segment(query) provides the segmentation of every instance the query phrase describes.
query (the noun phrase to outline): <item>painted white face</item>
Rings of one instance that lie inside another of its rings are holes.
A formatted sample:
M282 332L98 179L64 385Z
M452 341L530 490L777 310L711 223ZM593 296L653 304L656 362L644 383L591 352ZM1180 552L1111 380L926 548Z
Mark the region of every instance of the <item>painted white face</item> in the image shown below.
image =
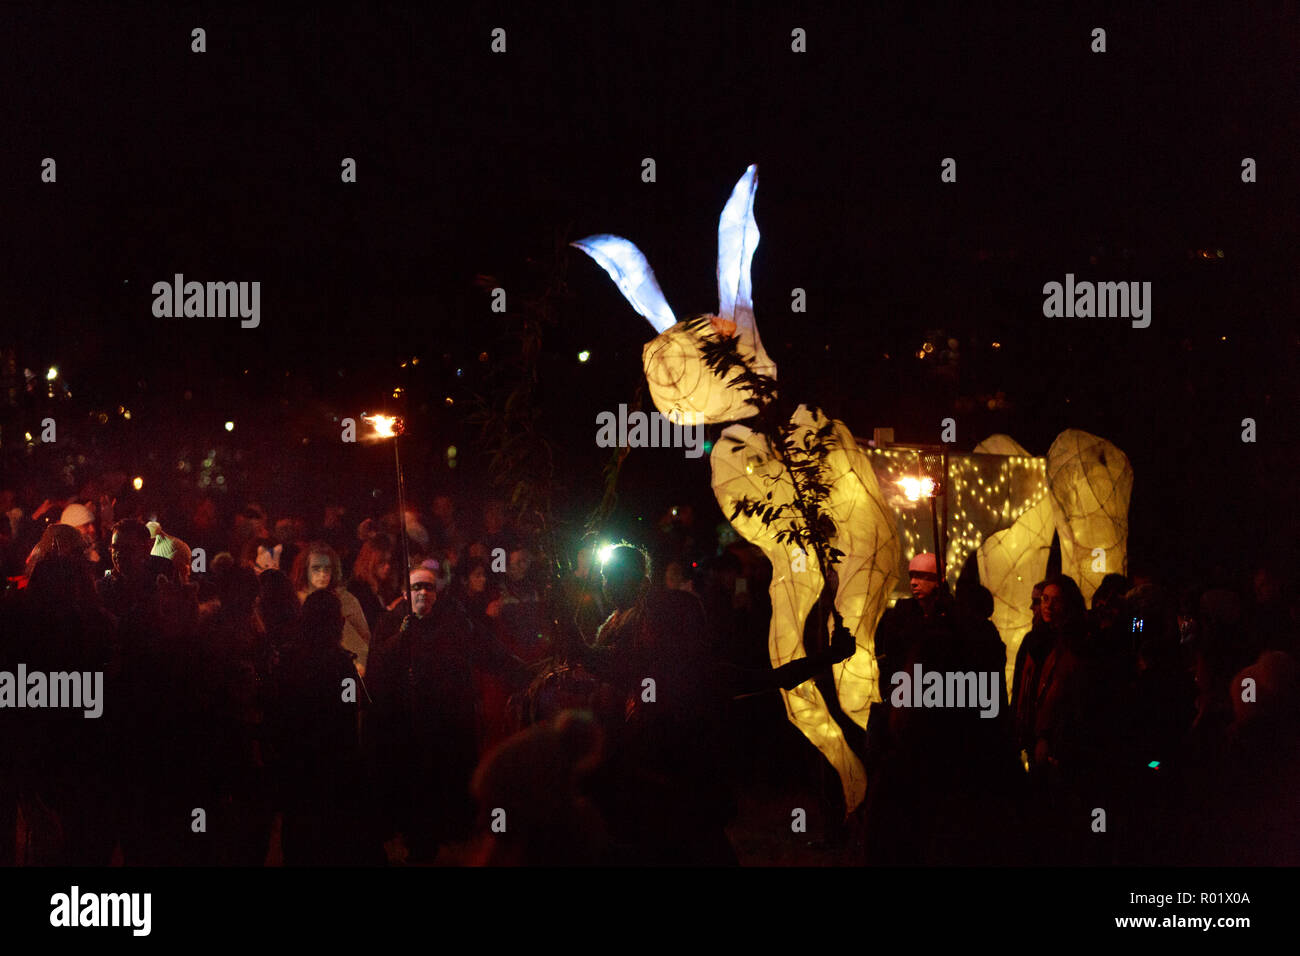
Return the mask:
M430 613L437 599L436 585L433 573L425 569L412 572L410 579L411 608L416 617L423 617Z
M313 553L310 557L308 571L308 577L309 587L312 591L329 588L332 583L332 562L327 554Z

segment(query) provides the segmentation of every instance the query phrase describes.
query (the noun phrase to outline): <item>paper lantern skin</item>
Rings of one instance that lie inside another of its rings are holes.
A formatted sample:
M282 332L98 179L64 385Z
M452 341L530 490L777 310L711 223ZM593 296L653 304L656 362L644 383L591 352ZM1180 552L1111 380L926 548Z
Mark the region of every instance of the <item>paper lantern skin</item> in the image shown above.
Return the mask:
M1128 511L1134 477L1127 455L1109 441L1083 431L1071 429L1062 432L1052 444L1047 457L1047 479L1060 542L1063 574L1073 577L1088 603L1107 573L1125 573L1127 566ZM1103 549L1104 555L1097 555L1096 549Z
M992 620L1007 649L1006 676L1008 692L1013 685L1015 662L1020 645L1032 624L1032 587L1045 576L1054 529L1054 518L1045 479L1038 485L1039 500L1029 509L1021 513L1010 527L988 535L977 548L977 565L981 583L992 594L994 605ZM975 446L974 453L1025 457L1031 454L1011 437L1003 434L993 434ZM1034 458L1036 462L1046 463L1042 458Z
M978 550L978 567L981 583L992 593L994 605L992 619L1007 649L1007 688L1013 687L1015 661L1021 642L1032 626L1032 588L1045 577L1055 524L1051 501L1045 495L1035 506L1022 514L1011 527L991 535L982 542Z
M870 703L878 698L873 636L896 576L899 544L892 520L869 463L842 422L833 422L834 442L823 463L831 491L821 508L836 524L830 544L845 554L836 567L838 582L834 604L858 644L853 656L832 668L837 695L846 715L865 728ZM770 597L769 655L774 668L806 656L803 640L804 623L820 595L824 580L817 558L777 539L777 531L790 523L781 518L766 526L758 515L740 514L731 522L739 533L765 553L773 567ZM734 425L723 431L710 456L714 493L725 515L731 516L737 501L745 497L777 507L794 501L794 487L788 470L772 455L765 439L744 425ZM839 773L848 809L860 804L866 792L866 775L814 682L808 681L783 694L789 719L819 750ZM792 440L801 444L806 435L827 421L801 405L791 421L798 426Z
M1067 430L1056 438L1046 458L1044 481L1048 494L1017 519L1012 527L987 537L978 548L980 580L994 596L994 622L1007 646L1009 687L1019 646L1032 624L1032 587L1045 577L1053 533L1059 535L1063 573L1075 579L1088 601L1107 572L1123 573L1126 568L1127 516L1134 473L1125 454L1110 442L1079 430ZM1023 455L1026 451L1006 436L993 436L975 448L977 452ZM1105 550L1105 571L1094 570L1096 547Z
M644 346L643 365L651 397L662 415L682 425L714 424L743 419L756 414L757 410L748 400L747 393L731 384L739 370L732 372L724 380L708 368L700 351L701 339L684 323L677 323ZM776 378L776 366L768 356L756 333L751 337L742 337L737 347L738 355L747 361L754 372ZM726 320L712 315L713 330L727 334Z
M1030 591L1044 573L1053 530L1061 535L1063 571L1074 576L1089 599L1106 572L1093 572L1094 548L1105 548L1107 571L1123 571L1126 563L1127 511L1133 476L1126 457L1112 444L1083 432L1066 431L1054 443L1043 468L1046 477L997 482L1008 499L1004 517L1014 524L991 533L992 515L973 517L981 527L947 555L949 568L961 567L959 551L977 547L981 578L994 596L994 620L1008 648L1008 687L1017 649L1030 621ZM900 549L896 517L882 493L873 465L841 422L834 422L835 445L825 463L832 476L830 499L822 505L837 526L831 544L843 553L835 604L858 643L855 655L833 668L839 702L849 718L865 728L869 704L879 699L873 633L899 574ZM734 384L735 372L720 378L706 366L696 331L675 319L642 252L626 239L602 234L574 243L607 270L634 309L650 321L658 335L643 348L643 364L653 404L668 419L687 426L737 421L757 413L749 395ZM759 237L753 212L758 170L752 165L736 184L719 220L718 263L719 308L704 334L738 337L737 352L755 372L776 378L776 366L764 350L754 322L750 268ZM776 540L781 521L769 528L758 518L740 514L731 522L739 533L763 551L773 565L769 651L774 667L804 656L803 627L824 582L815 555L799 555L799 571L790 545ZM710 458L715 496L728 518L740 497L784 505L794 497L790 476L759 435L741 424L725 429ZM865 796L865 773L812 681L784 693L789 718L838 770L850 810ZM1005 436L993 436L975 452L1030 457L1024 449ZM825 419L801 406L793 419L802 435Z

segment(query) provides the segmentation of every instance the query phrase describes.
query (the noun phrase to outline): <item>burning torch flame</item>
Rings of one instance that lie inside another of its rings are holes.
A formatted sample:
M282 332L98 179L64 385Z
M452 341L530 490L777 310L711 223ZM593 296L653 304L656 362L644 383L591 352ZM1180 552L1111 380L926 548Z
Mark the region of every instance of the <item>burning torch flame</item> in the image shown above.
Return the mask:
M918 478L909 476L898 480L897 484L901 487L907 500L914 502L924 498L932 497L935 492L935 482L930 477Z
M402 433L402 422L400 418L383 415L363 415L362 418L373 427L376 435L381 438L395 437Z

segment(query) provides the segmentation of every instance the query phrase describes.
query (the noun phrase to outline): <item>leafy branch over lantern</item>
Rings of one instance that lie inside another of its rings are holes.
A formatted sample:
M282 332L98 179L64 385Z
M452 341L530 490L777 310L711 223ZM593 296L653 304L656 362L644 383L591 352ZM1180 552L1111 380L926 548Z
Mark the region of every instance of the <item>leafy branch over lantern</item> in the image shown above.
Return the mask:
M781 400L774 377L756 371L739 351L740 336L721 334L713 317L705 315L684 322L685 328L699 339L699 351L707 367L730 388L747 394L757 411L752 429L764 438L773 457L784 465L794 486L794 501L774 504L771 491L761 501L747 496L737 499L729 519L758 516L779 543L798 546L802 552L816 554L820 567L829 572L844 554L829 543L836 533L835 521L823 508L831 493L827 456L836 446L833 421L828 419L813 431L805 431L801 444L796 436L802 429L793 421L795 403ZM744 443L736 439L725 439L733 444L732 453L739 452ZM811 408L814 417L820 417L820 409ZM766 477L767 483L774 483L778 478ZM785 527L775 526L784 519Z
M840 722L843 717L863 727L876 682L871 667L850 667L846 658L871 653L871 635L897 571L900 540L868 459L844 425L776 390L777 365L764 350L755 319L750 266L760 238L754 213L757 167L750 166L734 187L718 221L718 312L678 322L642 252L630 240L605 233L573 242L607 271L631 306L649 321L657 334L641 350L649 397L664 416L683 426L722 425L724 431L710 458L711 484L716 500L741 536L764 553L773 566L768 651L775 672L798 659L818 657L829 637L833 671L781 688L789 718L840 772L847 809L857 806L865 795L865 772ZM803 555L813 555L818 567L804 566Z

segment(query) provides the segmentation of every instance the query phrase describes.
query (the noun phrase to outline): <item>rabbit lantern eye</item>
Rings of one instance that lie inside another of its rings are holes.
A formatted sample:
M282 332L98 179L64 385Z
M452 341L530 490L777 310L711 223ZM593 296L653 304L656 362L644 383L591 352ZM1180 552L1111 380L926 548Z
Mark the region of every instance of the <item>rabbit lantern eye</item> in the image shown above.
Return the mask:
M719 316L712 316L710 319L711 326L716 334L725 338L729 338L735 335L737 330L737 323L733 320L723 318Z

